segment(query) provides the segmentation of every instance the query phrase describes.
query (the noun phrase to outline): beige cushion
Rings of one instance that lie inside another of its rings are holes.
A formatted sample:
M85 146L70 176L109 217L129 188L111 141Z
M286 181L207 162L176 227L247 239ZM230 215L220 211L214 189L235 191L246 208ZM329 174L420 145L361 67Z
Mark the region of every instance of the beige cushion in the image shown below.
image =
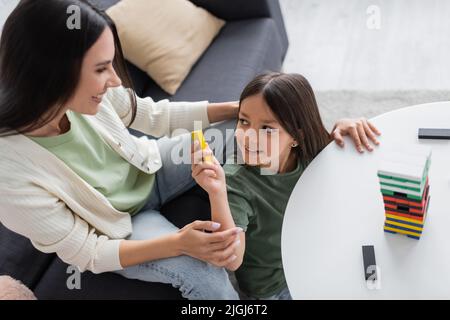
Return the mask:
M146 72L162 89L171 94L175 93L195 63L207 48L226 22L215 17L205 10L196 6L187 0L122 0L107 10L108 14L116 24L125 56L128 60Z

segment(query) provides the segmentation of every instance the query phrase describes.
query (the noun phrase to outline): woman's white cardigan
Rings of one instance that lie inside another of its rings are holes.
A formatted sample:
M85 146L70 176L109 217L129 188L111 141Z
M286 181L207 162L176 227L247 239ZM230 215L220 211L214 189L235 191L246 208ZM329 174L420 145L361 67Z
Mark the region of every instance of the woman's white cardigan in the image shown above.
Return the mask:
M114 209L103 195L84 181L63 162L47 150L21 134L0 138L0 222L10 229L30 239L35 248L46 253L56 253L66 263L77 266L81 271L90 270L97 273L122 269L119 258L119 242L133 231L129 214ZM131 104L127 88L120 87L109 89L102 102L99 112L94 116L83 115L101 135L109 145L130 163L146 173L155 173L161 166L161 159L156 141L145 137L138 138L128 133L126 126L131 120ZM170 102L166 100L155 102L150 98L137 98L137 114L131 128L156 137L170 135L177 128L193 129L194 121L202 121L202 127L209 126L207 111L207 101L197 102Z

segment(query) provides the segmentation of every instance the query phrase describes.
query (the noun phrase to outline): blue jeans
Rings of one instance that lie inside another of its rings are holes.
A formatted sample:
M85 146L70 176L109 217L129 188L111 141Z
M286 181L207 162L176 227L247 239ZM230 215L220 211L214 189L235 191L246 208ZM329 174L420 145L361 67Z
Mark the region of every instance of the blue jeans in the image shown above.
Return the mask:
M189 299L240 299L231 283L225 269L217 267L186 255L156 260L125 268L115 272L127 278L150 282L157 282L170 284L174 287L179 289L183 297ZM196 183L192 178L190 164L173 164L170 156L172 148L176 145L181 143L190 145L190 134L185 134L174 138L165 137L158 140L163 166L156 174L155 185L146 205L139 213L132 217L133 233L126 239L131 240L139 240L156 238L171 233L176 233L179 229L158 212L163 204L193 187ZM220 128L224 135L225 129L235 128L235 121L220 123L216 128ZM223 147L215 150L216 157L221 158L223 151ZM233 142L227 141L227 145Z
M241 295L240 296L242 300L292 300L292 298L289 290L287 286L286 286L277 293L271 296L264 298L258 298L250 296L245 295L247 294L241 293Z

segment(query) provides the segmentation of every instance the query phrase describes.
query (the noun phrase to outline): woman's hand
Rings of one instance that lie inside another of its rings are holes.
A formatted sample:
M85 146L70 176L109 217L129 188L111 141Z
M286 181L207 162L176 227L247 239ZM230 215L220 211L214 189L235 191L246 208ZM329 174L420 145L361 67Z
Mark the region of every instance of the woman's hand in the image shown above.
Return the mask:
M224 171L220 164L214 156L209 146L203 150L201 150L199 145L197 141L196 141L193 147L192 160L192 176L197 183L199 185L210 195L216 195L226 193L226 187L225 176ZM211 161L204 161L204 159L208 159Z
M204 232L205 230L214 231L220 228L220 224L210 221L196 221L187 225L178 231L180 250L181 254L185 254L203 261L208 262L216 266L221 267L227 266L234 261L237 257L235 253L240 244L240 234L243 230L237 227L223 231L211 233Z
M373 148L369 142L370 139L375 145L379 145L379 141L375 138L381 134L379 130L371 123L365 118L358 119L342 119L337 122L334 127L332 131L332 137L339 146L344 147L344 140L342 136L349 135L354 142L356 149L361 153L365 152L363 146L369 151L373 151Z
M239 106L239 101L232 101L231 102L209 103L207 107L207 111L209 122L212 123L224 120L235 119L237 118Z

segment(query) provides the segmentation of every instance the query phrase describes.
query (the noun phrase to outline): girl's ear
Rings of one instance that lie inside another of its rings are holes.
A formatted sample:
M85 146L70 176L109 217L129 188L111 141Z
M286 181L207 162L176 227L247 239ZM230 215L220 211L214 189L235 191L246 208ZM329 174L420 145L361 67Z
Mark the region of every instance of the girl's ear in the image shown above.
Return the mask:
M304 141L304 131L301 129L299 129L298 132L298 138L293 140L292 145L291 143L291 147L295 148L296 147Z

